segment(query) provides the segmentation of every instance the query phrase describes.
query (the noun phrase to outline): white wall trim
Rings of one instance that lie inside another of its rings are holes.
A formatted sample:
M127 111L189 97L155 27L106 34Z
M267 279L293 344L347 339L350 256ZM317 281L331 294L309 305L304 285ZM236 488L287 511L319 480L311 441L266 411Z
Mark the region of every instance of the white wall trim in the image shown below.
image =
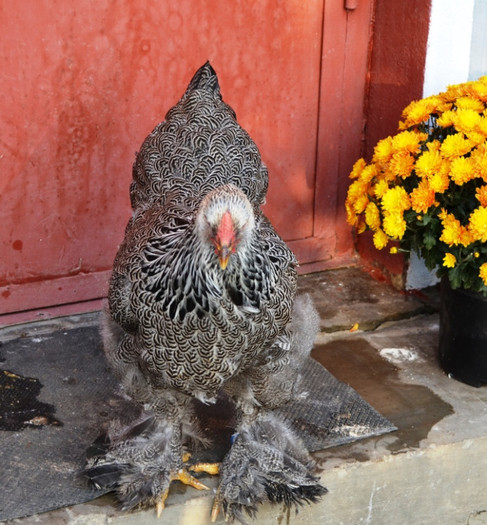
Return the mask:
M470 66L470 54L471 50L475 0L433 0L431 10L430 25L427 48L423 96L428 96L445 90L448 85L468 81Z

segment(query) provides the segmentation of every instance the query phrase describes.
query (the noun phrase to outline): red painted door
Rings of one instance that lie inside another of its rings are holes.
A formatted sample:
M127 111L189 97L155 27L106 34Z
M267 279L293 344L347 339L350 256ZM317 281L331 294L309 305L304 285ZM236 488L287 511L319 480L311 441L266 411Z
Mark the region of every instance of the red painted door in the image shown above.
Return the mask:
M373 0L359 0L354 10L346 10L344 3L334 0L265 0L257 2L208 0L99 2L69 0L61 3L7 0L0 3L0 109L0 314L93 299L104 296L110 268L130 213L128 191L134 154L144 139L181 95L195 70L209 58L219 77L224 99L236 110L239 121L257 143L271 176L266 212L279 232L288 242L302 264L336 265L351 253L350 234L343 220L342 205L348 170L360 152L369 36Z

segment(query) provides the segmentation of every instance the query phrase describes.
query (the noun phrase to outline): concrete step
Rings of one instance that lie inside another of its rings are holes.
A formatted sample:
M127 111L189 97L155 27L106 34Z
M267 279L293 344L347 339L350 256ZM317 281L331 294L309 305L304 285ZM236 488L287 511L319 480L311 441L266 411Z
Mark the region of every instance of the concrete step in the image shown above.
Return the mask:
M315 455L322 483L330 490L320 503L304 507L296 514L274 506L262 506L254 523L263 524L359 525L474 525L487 524L487 388L475 389L447 377L439 368L436 356L438 334L437 291L429 290L427 294L404 294L383 283L378 283L356 267L300 277L300 290L312 294L322 319L321 328L313 353L314 357L339 379L355 388L364 398L398 427L396 432L321 451ZM23 524L118 524L137 525L162 524L201 525L208 524L213 495L182 487L173 489L161 519L157 519L152 509L123 513L118 511L112 497L105 496L87 504L78 505L14 521ZM206 480L214 489L217 480Z

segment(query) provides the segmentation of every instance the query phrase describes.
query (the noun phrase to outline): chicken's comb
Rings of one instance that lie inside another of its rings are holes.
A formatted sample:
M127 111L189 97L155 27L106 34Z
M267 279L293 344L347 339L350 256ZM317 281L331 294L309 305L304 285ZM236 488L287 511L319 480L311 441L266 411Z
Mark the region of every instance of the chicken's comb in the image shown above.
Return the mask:
M217 236L221 245L227 245L235 241L235 228L233 220L231 214L228 209L222 216L217 231Z

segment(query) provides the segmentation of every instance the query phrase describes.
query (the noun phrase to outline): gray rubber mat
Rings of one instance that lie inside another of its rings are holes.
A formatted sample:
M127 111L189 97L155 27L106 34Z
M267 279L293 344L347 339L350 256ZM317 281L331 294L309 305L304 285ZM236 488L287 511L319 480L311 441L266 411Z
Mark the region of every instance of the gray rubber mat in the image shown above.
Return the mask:
M34 337L22 337L6 342L0 346L0 455L2 459L0 469L0 520L18 518L92 500L103 493L89 488L78 474L84 463L85 450L104 429L110 418L117 414L125 416L136 411L120 394L118 386L105 364L97 328L90 326L58 331ZM347 443L360 439L393 431L395 427L368 404L351 388L337 380L319 364L309 358L305 366L301 387L303 394L295 401L280 410L312 451ZM199 406L197 412L201 419L201 426L213 438L214 446L205 454L213 459L220 459L228 447L231 433L232 407L228 399L220 398L216 406Z

